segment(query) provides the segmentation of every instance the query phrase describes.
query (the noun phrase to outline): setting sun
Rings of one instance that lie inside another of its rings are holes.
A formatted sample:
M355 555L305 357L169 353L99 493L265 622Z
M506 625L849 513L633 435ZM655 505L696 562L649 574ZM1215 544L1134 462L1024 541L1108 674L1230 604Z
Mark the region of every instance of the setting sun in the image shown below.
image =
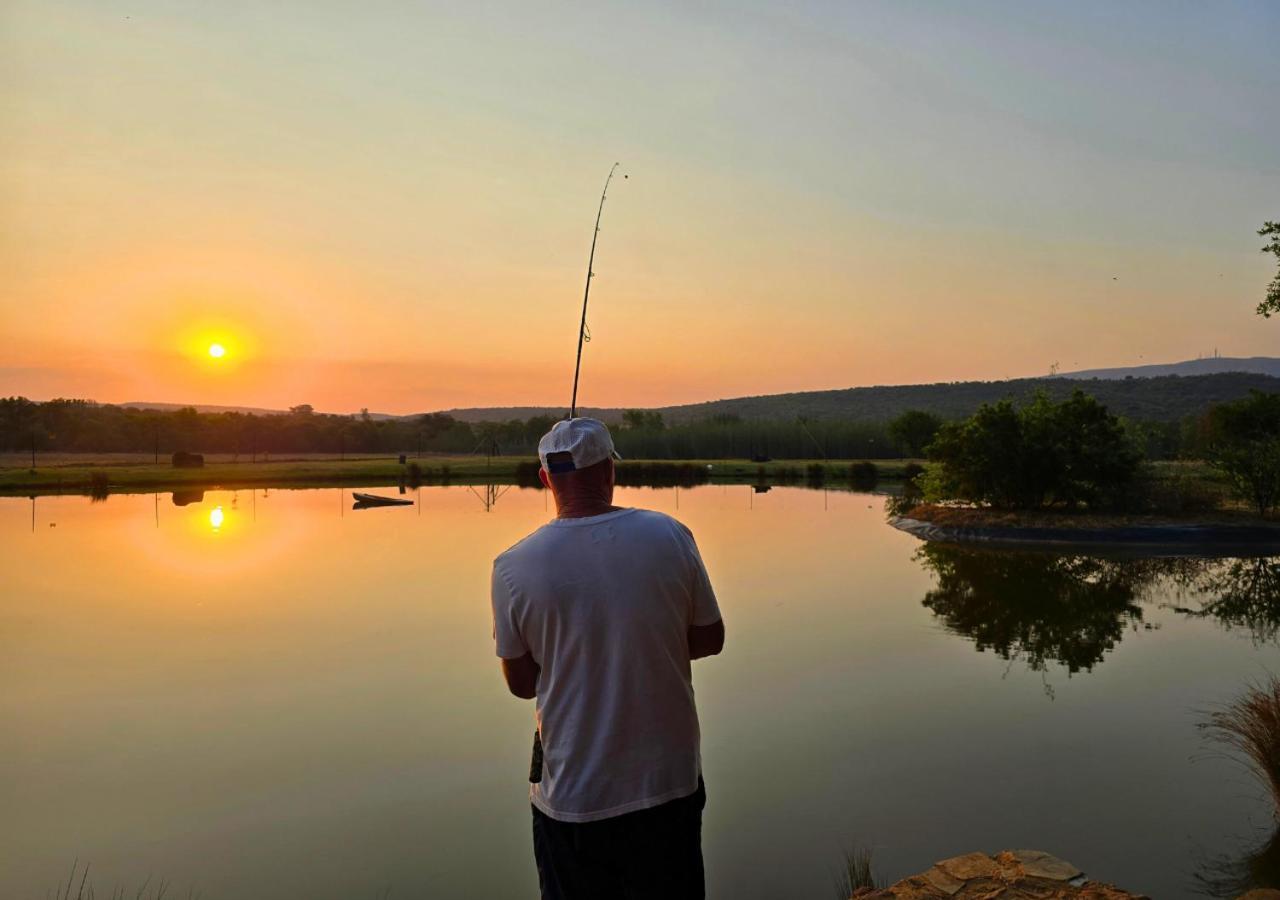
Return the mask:
M212 343L208 349L209 356L216 359L220 359L224 357L226 353L225 347L219 343Z

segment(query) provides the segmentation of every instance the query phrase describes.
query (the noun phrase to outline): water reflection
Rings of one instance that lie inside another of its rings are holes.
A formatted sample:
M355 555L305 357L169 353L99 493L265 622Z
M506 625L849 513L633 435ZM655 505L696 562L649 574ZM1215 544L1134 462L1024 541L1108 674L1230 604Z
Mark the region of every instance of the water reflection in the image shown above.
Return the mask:
M509 699L493 664L488 583L492 557L554 514L548 491L510 490L486 507L485 486L423 487L416 513L341 514L364 485L319 490L207 491L202 504L176 510L164 496L117 494L98 506L79 496L45 497L28 498L0 498L0 661L0 778L6 815L0 816L0 896L39 896L78 854L125 883L141 884L152 870L204 889L207 896L264 900L296 895L321 900L376 896L377 885L394 883L393 896L524 898L537 891L526 826L529 706ZM1235 695L1241 682L1279 664L1275 644L1242 640L1279 622L1254 561L1145 562L930 550L884 523L876 497L742 484L680 489L680 516L696 533L734 632L732 649L695 672L706 760L718 786L704 826L711 899L829 894L828 862L846 836L883 841L885 871L904 875L969 847L1043 846L1156 897L1184 897L1194 872L1210 855L1260 870L1247 851L1267 836L1249 830L1272 810L1205 763L1193 711ZM1059 703L1045 703L1034 676L999 680L997 650L1051 669L1065 658L1099 675L1058 685ZM618 502L675 512L675 490L620 488ZM1252 603L1218 602L1253 583ZM1125 656L1099 669L1109 644Z
M467 490L477 498L483 506L485 512L491 512L501 497L510 489L511 485L499 485L491 482L486 484L477 486L467 486Z
M1217 898L1237 898L1254 889L1280 889L1280 831L1275 831L1266 840L1251 851L1241 856L1216 856L1205 860L1193 877L1198 893Z
M949 631L971 638L981 652L990 649L1006 660L1023 659L1032 670L1043 671L1049 661L1064 664L1071 673L1091 670L1119 642L1126 628L1142 623L1143 611L1137 600L1142 578L1130 567L1116 561L1083 556L1058 556L1024 553L996 553L926 543L916 557L936 578L938 586L927 592L922 604L940 618Z
M1248 629L1256 642L1274 642L1280 629L1280 557L1235 558L1224 561L1201 561L1200 570L1186 583L1187 595L1194 598L1195 606L1173 606L1174 611L1194 618L1211 618L1228 628Z
M1226 629L1247 629L1256 641L1274 641L1280 628L1280 558L1127 558L987 550L926 543L917 553L917 559L937 582L921 601L950 631L973 640L980 651L992 650L1007 661L1023 660L1032 671L1044 671L1049 663L1062 664L1071 674L1094 669L1129 631L1160 627L1144 616L1143 602L1156 602L1186 617L1212 619Z

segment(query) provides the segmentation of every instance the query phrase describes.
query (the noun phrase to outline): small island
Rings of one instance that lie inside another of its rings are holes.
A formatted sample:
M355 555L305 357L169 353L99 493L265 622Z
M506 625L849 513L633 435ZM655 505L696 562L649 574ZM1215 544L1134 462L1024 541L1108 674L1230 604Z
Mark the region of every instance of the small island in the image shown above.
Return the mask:
M1280 522L1275 515L1280 499L1280 395L1257 393L1236 402L1218 405L1194 423L1198 458L1155 463L1148 461L1133 428L1088 395L1078 392L1059 403L1041 395L1019 407L1009 400L982 406L971 418L940 425L928 447L929 466L906 484L903 494L890 502L890 525L928 541L1006 545L1106 547L1177 552L1280 553Z

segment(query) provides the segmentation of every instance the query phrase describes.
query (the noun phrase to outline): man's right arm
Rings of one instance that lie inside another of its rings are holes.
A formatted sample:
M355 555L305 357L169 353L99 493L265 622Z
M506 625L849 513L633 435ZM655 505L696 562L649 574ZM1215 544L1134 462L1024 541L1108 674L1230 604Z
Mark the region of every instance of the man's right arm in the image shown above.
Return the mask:
M687 527L679 525L688 557L691 581L690 588L692 602L691 623L687 632L690 659L693 660L719 654L723 649L725 637L725 628L710 580L692 533Z
M527 699L535 699L537 691L537 682L540 672L540 668L530 652L520 657L512 659L501 658L501 668L509 690L516 698Z
M711 624L702 626L692 625L688 630L688 639L690 659L693 660L719 654L724 647L725 629L722 619Z

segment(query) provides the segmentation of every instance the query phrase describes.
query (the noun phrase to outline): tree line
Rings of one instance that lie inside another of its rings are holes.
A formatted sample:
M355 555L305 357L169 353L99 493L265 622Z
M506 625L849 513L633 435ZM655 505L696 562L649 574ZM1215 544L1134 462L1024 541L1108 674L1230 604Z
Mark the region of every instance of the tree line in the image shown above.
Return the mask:
M940 424L925 448L931 466L914 483L926 501L962 500L1002 509L1076 508L1139 511L1167 505L1167 499L1155 494L1143 466L1149 458L1138 430L1129 427L1094 398L1078 391L1059 403L1042 394L1019 406L1008 400L984 405L967 419ZM1188 424L1184 442L1187 457L1208 461L1230 485L1234 493L1264 517L1280 506L1280 393L1253 392L1249 397L1214 406Z
M152 452L164 459L178 451L233 454L253 460L264 454L319 453L336 455L453 454L535 455L538 439L557 421L550 414L501 422L469 423L442 413L383 419L368 414L340 415L318 413L304 403L283 414L258 414L230 411L200 412L190 407L174 410L141 409L67 398L38 403L19 396L0 399L0 452ZM932 413L911 409L887 421L858 421L834 418L747 419L731 414L712 415L700 421L669 426L655 410L627 410L613 429L616 445L626 459L885 459L922 457L945 420ZM1205 458L1210 443L1211 421L1207 413L1177 422L1122 420L1124 442L1146 459Z

